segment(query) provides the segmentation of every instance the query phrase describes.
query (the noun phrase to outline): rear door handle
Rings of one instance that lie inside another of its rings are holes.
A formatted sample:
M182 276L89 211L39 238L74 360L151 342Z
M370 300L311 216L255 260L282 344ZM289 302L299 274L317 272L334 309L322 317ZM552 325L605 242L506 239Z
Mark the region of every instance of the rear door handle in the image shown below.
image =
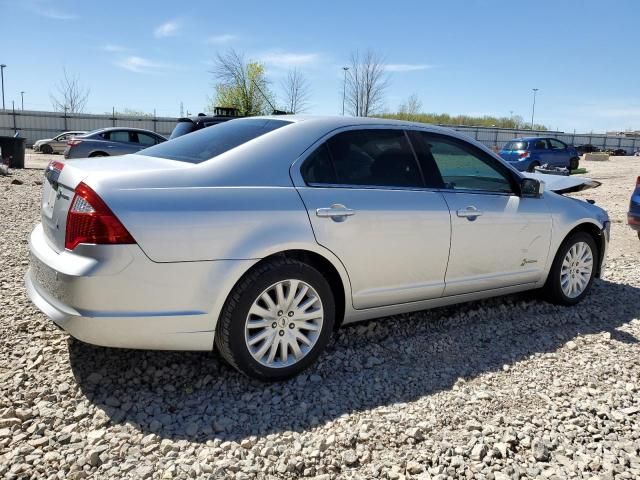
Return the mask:
M473 220L479 216L480 216L484 213L483 212L479 210L474 206L469 206L464 209L458 209L456 213L458 217L468 218L469 220Z
M356 211L348 208L341 204L334 204L327 208L320 208L316 209L316 216L323 218L331 218L337 221L343 221L346 217L355 215Z

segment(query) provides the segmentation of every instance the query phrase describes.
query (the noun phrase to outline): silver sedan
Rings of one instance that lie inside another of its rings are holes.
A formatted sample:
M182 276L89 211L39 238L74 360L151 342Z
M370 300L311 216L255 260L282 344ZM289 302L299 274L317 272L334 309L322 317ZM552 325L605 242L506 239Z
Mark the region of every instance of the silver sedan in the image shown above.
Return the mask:
M108 162L93 158L53 163L47 168L42 201L42 220L30 237L31 265L26 277L27 291L33 302L60 327L82 341L104 346L152 349L210 350L216 347L229 364L249 376L277 381L294 375L317 360L335 328L347 323L539 288L547 300L570 306L582 300L602 270L609 237L609 215L598 206L562 194L599 185L589 179L520 173L482 145L451 130L420 124L379 119L286 116L232 120Z

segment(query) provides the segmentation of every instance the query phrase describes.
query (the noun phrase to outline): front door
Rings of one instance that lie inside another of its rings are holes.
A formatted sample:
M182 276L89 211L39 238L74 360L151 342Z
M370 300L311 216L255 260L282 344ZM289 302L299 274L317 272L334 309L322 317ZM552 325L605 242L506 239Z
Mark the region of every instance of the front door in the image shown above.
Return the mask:
M465 142L443 135L424 133L423 137L438 168L445 186L443 194L451 213L451 251L445 279L445 296L461 294L535 282L542 278L549 248L551 229L551 217L543 198L521 198L518 194L513 175L508 168L482 150Z
M450 217L449 210L440 192L426 188L404 130L373 129L351 130L337 134L319 147L304 161L300 170L306 185L298 188L307 210L317 242L333 252L345 266L351 283L353 305L356 310L435 298L442 296L450 243Z

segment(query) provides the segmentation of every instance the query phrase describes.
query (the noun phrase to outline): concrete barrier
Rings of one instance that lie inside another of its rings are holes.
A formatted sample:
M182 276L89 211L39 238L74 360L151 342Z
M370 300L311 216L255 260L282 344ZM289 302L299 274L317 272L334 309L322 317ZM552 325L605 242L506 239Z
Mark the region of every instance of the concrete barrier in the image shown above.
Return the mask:
M584 156L584 160L587 161L608 161L609 159L609 154L605 153L597 152L595 153L586 153Z

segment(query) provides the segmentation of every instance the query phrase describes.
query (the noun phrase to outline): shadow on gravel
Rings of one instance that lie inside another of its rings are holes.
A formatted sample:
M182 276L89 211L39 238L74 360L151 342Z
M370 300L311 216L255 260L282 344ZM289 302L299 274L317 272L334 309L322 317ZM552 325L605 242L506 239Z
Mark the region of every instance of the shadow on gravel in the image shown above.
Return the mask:
M576 307L559 307L536 300L527 295L509 296L344 327L317 364L304 374L288 382L276 384L264 384L249 380L228 367L215 354L203 353L137 351L101 348L70 340L69 345L71 366L79 386L90 401L107 412L112 424L133 423L143 434L154 432L164 438L204 441L215 438L234 440L290 430L303 431L336 419L341 415L400 402L407 402L451 388L459 377L470 379L486 372L502 370L504 364L511 364L537 353L552 352L579 335L610 332L612 341L639 342L634 336L616 329L634 318L640 318L640 288L599 280L586 300Z

